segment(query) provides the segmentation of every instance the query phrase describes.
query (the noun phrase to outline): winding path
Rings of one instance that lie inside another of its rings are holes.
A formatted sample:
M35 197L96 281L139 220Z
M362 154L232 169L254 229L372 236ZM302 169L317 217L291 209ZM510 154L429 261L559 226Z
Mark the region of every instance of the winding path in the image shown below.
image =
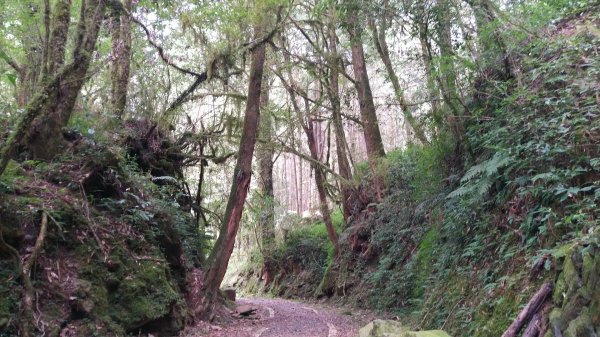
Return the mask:
M184 337L197 337L201 336L212 337L346 337L353 337L357 335L358 329L372 319L371 315L355 311L351 314L338 312L339 310L298 302L280 299L253 299L239 299L236 305L249 305L257 309L256 314L248 318L235 319L232 323L221 325L202 325L187 333Z

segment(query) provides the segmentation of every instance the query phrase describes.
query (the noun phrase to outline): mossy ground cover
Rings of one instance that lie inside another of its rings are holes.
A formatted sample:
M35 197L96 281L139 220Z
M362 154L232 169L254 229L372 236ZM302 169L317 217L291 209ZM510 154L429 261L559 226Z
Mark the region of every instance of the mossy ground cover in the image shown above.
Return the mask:
M36 294L36 328L51 337L61 334L95 336L122 336L141 332L159 335L171 335L182 329L188 318L186 299L186 275L201 264L206 247L194 220L174 199L173 187L157 185L118 149L83 141L50 163L12 162L0 181L0 219L5 240L26 259L37 237L42 211L49 215L48 231L31 277ZM18 329L22 285L10 255L0 251L1 276L0 329L14 336Z

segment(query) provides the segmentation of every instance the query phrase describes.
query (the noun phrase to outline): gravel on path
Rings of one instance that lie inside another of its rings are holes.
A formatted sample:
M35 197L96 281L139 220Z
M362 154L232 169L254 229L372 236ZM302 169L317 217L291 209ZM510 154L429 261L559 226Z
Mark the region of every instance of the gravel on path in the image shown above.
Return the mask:
M186 332L182 337L313 337L353 337L357 335L359 329L375 317L370 313L358 310L348 310L332 308L316 304L310 304L280 299L245 298L237 300L236 305L249 305L258 310L248 318L235 317L232 322L221 325L210 324L203 322Z

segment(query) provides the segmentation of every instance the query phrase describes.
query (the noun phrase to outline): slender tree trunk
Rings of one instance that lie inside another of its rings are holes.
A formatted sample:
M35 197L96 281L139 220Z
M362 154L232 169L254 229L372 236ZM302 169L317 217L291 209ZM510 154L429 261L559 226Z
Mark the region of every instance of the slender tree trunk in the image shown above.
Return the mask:
M42 56L42 66L40 79L46 79L48 75L48 61L50 46L51 22L51 7L50 0L44 0L44 34Z
M461 118L464 114L464 111L457 87L457 78L454 60L455 53L452 44L452 38L451 5L448 0L438 0L437 4L436 27L440 52L439 71L438 80L444 101L453 114L447 117L447 122L457 141L457 148L462 148L464 130Z
M293 108L296 113L297 119L303 130L306 136L311 159L310 166L314 174L315 183L317 190L317 194L319 201L320 210L323 218L328 236L334 247L334 252L336 256L339 250L338 241L338 237L332 222L331 215L328 204L326 190L325 191L326 176L322 166L317 164L322 162L319 154L317 140L315 133L313 114L311 111L310 104L307 93L302 92L304 104L304 113L296 101L296 92L297 88L294 82L292 73L288 70L289 83L283 83L289 94ZM310 184L308 201L312 202L312 193L310 193Z
M421 17L419 17L416 22L418 29L419 40L420 44L421 54L426 76L426 83L428 92L428 96L431 106L431 112L435 125L439 128L443 123L443 115L442 117L439 101L439 89L436 83L433 73L433 64L427 26L423 21Z
M121 13L116 13L112 21L112 56L113 60L111 72L111 101L114 114L121 120L125 112L130 72L130 63L132 43L131 38L131 18L127 15L121 15ZM132 0L124 0L124 8L130 13L132 9Z
M369 19L369 26L371 30L373 40L377 51L384 64L389 78L392 84L396 98L399 103L405 120L412 129L413 130L418 141L424 144L429 143L422 127L415 118L406 102L404 91L400 85L398 77L393 67L390 56L388 47L385 36L386 26L386 18L381 18L381 27L378 29L374 19Z
M212 307L220 285L225 275L229 260L234 248L235 240L251 179L253 155L258 131L260 111L260 102L262 81L265 56L266 44L261 43L251 51L251 66L245 115L237 161L234 171L233 181L223 221L218 238L209 257L209 266L205 273L203 285L204 295L204 301L202 310L204 314L209 313ZM260 37L261 29L255 28L255 37Z
M362 30L361 25L358 21L358 11L357 4L351 4L349 9L348 26L348 30L351 44L353 71L354 69L355 85L358 95L359 105L368 161L372 172L377 172L377 166L380 158L385 157L385 152L377 118L376 111L368 76L362 40ZM378 200L381 199L383 190L383 179L376 173L373 180L374 189Z
M496 6L488 0L466 0L473 11L478 34L479 47L481 56L480 63L482 62L483 70L492 69L500 73L502 78L507 79L513 77L519 79L516 73L516 67L501 33L494 23L497 19L494 6Z
M269 85L268 76L263 76L263 90L261 94L261 101L260 136L262 141L257 150L257 155L259 170L259 174L258 185L262 200L258 224L259 225L263 250L270 247L274 242L275 237L274 226L274 203L273 172L273 162L274 152L272 142L272 132L273 128L271 115L265 112L267 106L269 102Z
M294 175L295 195L296 211L300 216L301 212L301 200L302 190L300 190L301 186L302 185L297 182L299 181L297 165L296 160L296 156L292 157L292 162Z
M316 185L319 201L320 209L326 228L328 236L334 247L334 254L337 255L339 251L338 238L337 234L333 225L327 199L325 188L326 178L325 173L321 167L315 163L311 162L311 166L314 173L315 185ZM304 126L304 130L307 138L309 150L312 158L316 161L321 161L318 154L314 131L314 123L312 117L308 117L307 125ZM305 104L308 105L308 100L305 100Z
M342 122L341 111L339 81L339 72L338 67L341 67L341 61L337 51L337 38L334 25L331 22L328 26L328 36L330 52L332 56L331 61L333 64L329 72L329 78L328 93L332 108L332 119L336 142L336 152L340 176L344 179L340 182L342 202L342 207L344 220L347 221L352 212L351 204L352 192L352 188L349 183L352 177L351 168L348 159L346 148L346 138Z
M462 114L461 106L457 88L457 76L454 61L455 53L452 44L452 36L451 7L448 0L438 0L437 4L436 19L436 30L438 38L438 45L440 50L439 79L443 97L450 109L457 115Z

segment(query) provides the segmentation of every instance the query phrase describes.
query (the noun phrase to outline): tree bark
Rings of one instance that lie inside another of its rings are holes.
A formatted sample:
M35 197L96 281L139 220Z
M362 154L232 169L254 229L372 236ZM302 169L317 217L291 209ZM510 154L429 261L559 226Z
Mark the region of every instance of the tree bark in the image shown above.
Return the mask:
M52 76L34 96L28 104L25 112L19 121L14 131L9 137L0 151L0 176L2 175L9 161L13 157L18 146L23 143L30 149L35 158L43 159L54 157L62 140L60 129L67 123L79 91L86 79L86 75L104 14L105 7L104 0L89 0L82 3L78 34L72 62L58 70L56 74Z
M120 12L114 14L112 21L112 54L113 62L111 72L111 100L113 111L117 118L122 119L125 112L130 74L130 62L132 45L131 36L131 19L129 15L124 15ZM131 12L132 8L132 0L125 0L123 5L127 12Z
M506 44L502 35L497 28L493 26L493 22L497 19L495 13L494 4L489 2L489 0L465 0L472 9L474 14L477 31L480 50L481 62L484 70L489 69L499 70L503 78L507 79L512 77L516 77L513 61L508 51ZM503 67L497 67L500 63Z
M368 157L370 162L374 163L380 158L385 156L385 152L380 131L373 98L366 66L363 46L362 41L362 29L358 20L358 10L353 3L349 12L348 25L349 36L351 41L352 61L355 79L355 85L357 89L361 119L367 152Z
M329 51L332 56L330 60L333 65L329 71L329 82L327 90L332 107L332 121L335 134L336 144L336 151L339 173L342 178L340 182L340 192L341 192L343 216L346 222L352 213L351 201L352 195L352 188L349 183L352 177L351 169L346 150L347 146L346 138L342 122L341 111L341 106L339 92L339 71L338 69L341 65L341 60L338 54L337 47L337 37L335 31L335 26L330 21L328 28Z
M233 180L222 226L217 240L209 257L209 266L205 273L203 282L204 298L202 312L207 315L212 308L217 293L226 271L231 254L232 254L239 225L251 178L253 156L259 124L261 88L265 58L266 44L262 43L252 49L250 75L244 122ZM260 37L261 29L255 28L255 37Z
M325 189L326 177L321 167L311 162L311 165L314 172L314 177L318 195L320 208L327 232L328 236L334 247L334 255L337 255L339 251L338 238L336 231L333 225L330 210L328 205L326 192ZM314 120L309 115L307 124L304 128L308 143L309 149L311 156L314 160L320 160L317 149L314 131ZM307 99L304 104L308 105Z
M273 167L273 163L274 151L272 141L272 132L273 128L271 115L264 112L269 102L269 89L268 76L263 76L263 91L261 92L260 109L262 114L260 120L260 137L263 142L259 146L257 150L257 155L259 170L259 174L258 185L261 197L261 205L258 224L259 225L263 250L270 247L274 242L275 237L274 208Z
M436 14L436 31L438 39L438 45L440 53L440 57L438 74L438 79L443 98L446 104L453 113L455 115L448 118L448 122L458 139L462 138L462 123L459 118L463 113L462 104L458 94L456 69L454 61L455 53L452 44L452 35L451 8L449 0L438 0L436 5L437 9Z
M47 74L54 75L58 70L58 69L64 65L65 57L65 52L67 41L71 16L71 12L72 0L59 0L54 7L51 28L50 38L48 46L47 69Z
M351 46L355 85L358 95L359 107L369 166L374 175L373 180L373 185L377 200L381 200L384 186L383 178L377 174L378 170L377 168L379 159L385 157L385 152L377 118L376 111L368 76L362 40L362 28L358 18L359 14L358 4L350 2L348 10L348 29Z
M517 317L509 327L502 335L501 337L515 337L523 326L527 323L532 316L538 311L552 290L552 287L550 283L544 283L538 291L530 300L523 310L519 313Z
M87 0L82 3L81 12L77 31L72 63L66 67L68 71L62 71L63 76L54 77L55 90L47 92L48 96L41 105L32 107L34 109L39 109L39 117L35 118L25 138L25 143L35 159L49 160L57 154L63 142L61 130L68 123L80 89L87 80L87 73L95 47L105 10L105 0ZM54 60L53 65L60 61L58 56L49 59Z
M417 15L416 22L418 31L421 53L423 64L425 71L428 96L431 106L431 112L435 125L439 128L443 123L443 118L440 113L439 94L439 88L437 87L435 79L433 75L433 63L430 46L428 32L429 31L427 25L423 22L423 18Z
M540 329L541 319L539 315L535 314L528 325L523 334L522 337L538 337L540 333Z

